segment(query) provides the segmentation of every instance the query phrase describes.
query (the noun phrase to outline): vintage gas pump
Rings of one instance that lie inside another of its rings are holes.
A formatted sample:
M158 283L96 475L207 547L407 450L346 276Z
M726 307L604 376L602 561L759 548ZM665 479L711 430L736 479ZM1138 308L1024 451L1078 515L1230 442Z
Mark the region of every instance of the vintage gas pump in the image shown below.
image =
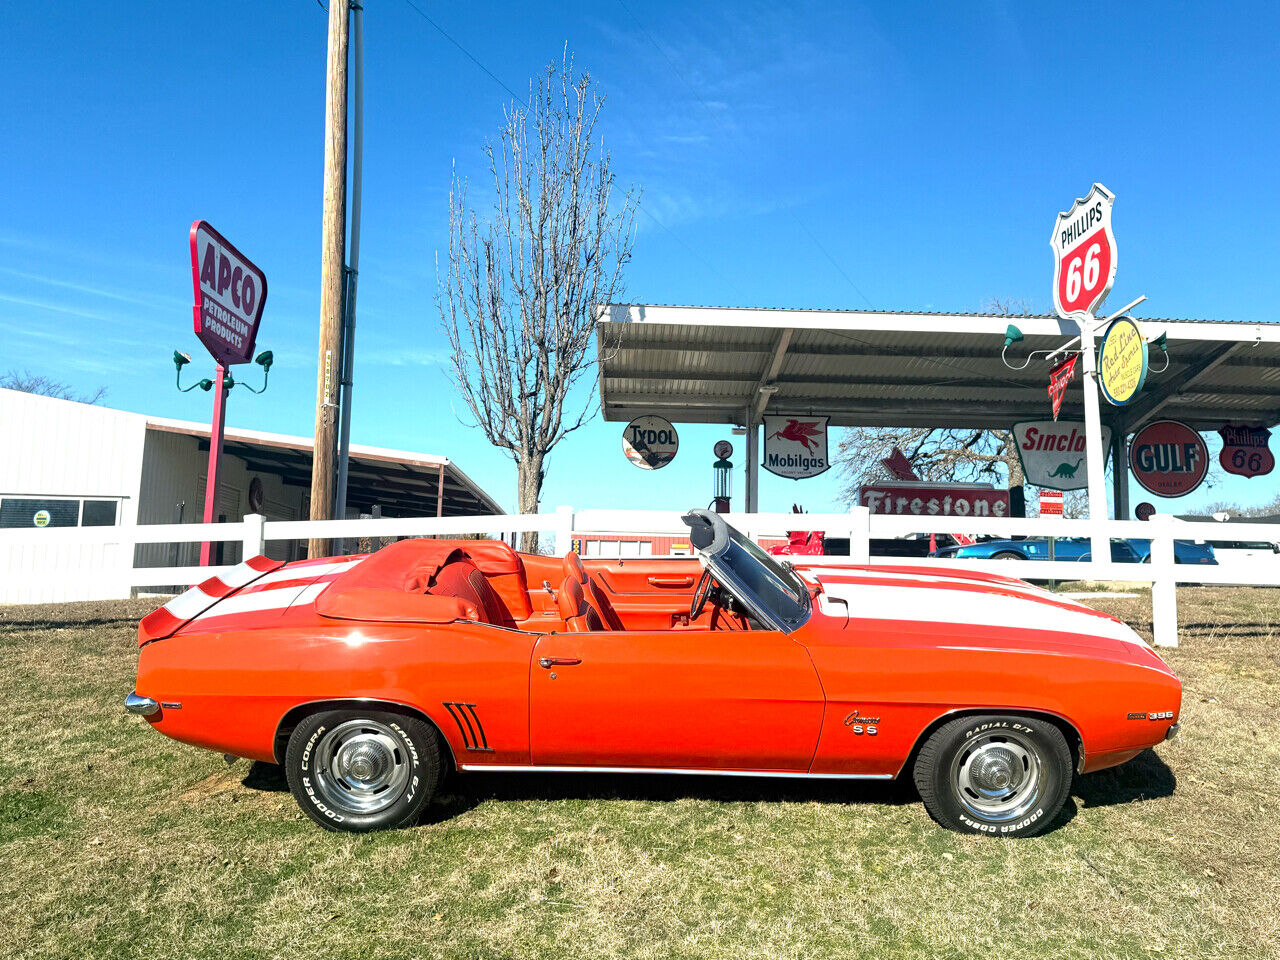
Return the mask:
M732 470L733 465L728 458L733 452L732 444L728 441L722 440L715 444L713 451L717 458L713 464L713 510L718 513L728 513L730 506Z

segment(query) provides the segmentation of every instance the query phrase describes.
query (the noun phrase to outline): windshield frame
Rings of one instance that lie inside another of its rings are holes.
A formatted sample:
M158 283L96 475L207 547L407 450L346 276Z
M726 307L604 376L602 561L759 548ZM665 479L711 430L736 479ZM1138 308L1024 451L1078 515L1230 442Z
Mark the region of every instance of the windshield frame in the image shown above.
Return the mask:
M802 627L812 616L812 597L809 585L800 577L789 563L781 563L743 533L710 511L696 510L684 519L686 523L705 521L715 533L705 549L694 545L699 557L719 582L748 607L756 617L772 629L789 634ZM763 583L770 586L776 596L766 598L753 583Z

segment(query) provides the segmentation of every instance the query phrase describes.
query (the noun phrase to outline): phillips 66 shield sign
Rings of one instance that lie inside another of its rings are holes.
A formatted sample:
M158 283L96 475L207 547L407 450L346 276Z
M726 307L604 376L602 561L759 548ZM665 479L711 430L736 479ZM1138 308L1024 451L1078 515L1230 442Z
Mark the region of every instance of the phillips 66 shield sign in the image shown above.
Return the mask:
M1082 320L1093 315L1111 290L1117 266L1117 251L1111 224L1111 214L1114 197L1101 183L1095 183L1087 196L1077 200L1069 210L1058 214L1051 239L1055 260L1053 298L1056 311L1064 319Z
M190 240L194 293L194 332L219 364L228 365L248 362L252 356L267 293L266 275L205 221L199 220L191 225Z

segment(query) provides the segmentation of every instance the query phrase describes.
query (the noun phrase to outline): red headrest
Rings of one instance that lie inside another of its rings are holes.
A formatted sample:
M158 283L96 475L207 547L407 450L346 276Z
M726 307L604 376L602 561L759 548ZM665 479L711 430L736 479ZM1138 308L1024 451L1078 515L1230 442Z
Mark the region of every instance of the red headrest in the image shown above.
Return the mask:
M580 584L585 584L588 580L580 558L576 552L571 551L565 555L563 562L563 568L565 579L575 581Z

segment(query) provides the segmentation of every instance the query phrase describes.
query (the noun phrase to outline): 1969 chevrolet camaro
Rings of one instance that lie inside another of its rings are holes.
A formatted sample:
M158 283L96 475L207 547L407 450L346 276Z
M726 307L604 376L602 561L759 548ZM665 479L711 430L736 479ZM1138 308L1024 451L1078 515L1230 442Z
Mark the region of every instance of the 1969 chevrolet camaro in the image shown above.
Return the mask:
M1120 764L1177 732L1182 686L1159 656L1121 621L1015 579L953 568L893 566L809 566L779 562L711 512L697 510L684 517L697 558L589 560L518 554L500 540L403 540L369 556L283 563L258 556L174 599L140 623L137 685L125 705L171 738L224 753L284 765L292 792L306 814L327 829L361 831L406 825L416 820L449 769L518 772L599 771L870 779L912 777L930 814L946 828L1000 836L1033 835L1053 820L1068 796L1073 776Z

